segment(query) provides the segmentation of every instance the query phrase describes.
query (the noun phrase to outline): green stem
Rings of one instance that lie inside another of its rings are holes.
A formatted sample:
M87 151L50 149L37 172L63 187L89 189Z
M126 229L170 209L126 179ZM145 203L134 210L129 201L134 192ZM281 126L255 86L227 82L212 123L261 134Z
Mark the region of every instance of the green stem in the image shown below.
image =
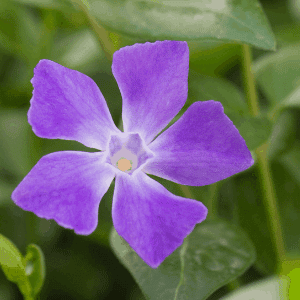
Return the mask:
M95 18L90 14L88 4L85 0L71 0L75 3L78 4L80 8L86 16L93 30L96 34L102 49L104 52L108 60L112 60L112 56L116 49L115 49L114 45L109 36L109 33L101 26L99 24Z
M216 218L218 215L218 206L217 208L218 192L220 187L220 183L222 182L219 181L209 186L209 200L207 204L208 214L207 218L212 219Z
M195 199L195 197L188 186L184 185L179 185L182 192L186 198Z
M285 248L283 238L283 231L281 227L280 217L279 212L277 207L276 194L273 181L269 162L266 155L268 144L267 142L261 146L254 151L257 157L257 163L259 171L260 180L262 187L263 198L264 204L267 210L268 218L272 234L273 243L275 247L277 254L277 258L280 262L285 259ZM251 69L252 61L251 51L249 45L243 45L243 65L244 83L248 106L250 111L253 116L257 116L259 113L259 107L255 84L254 76Z

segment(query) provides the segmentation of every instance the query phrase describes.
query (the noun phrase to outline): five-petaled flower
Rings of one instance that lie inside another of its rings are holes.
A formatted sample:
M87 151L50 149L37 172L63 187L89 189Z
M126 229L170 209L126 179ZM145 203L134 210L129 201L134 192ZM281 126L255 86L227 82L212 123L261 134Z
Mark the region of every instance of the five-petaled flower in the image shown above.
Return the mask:
M146 174L151 174L184 185L199 186L208 185L247 169L254 163L245 142L231 121L224 113L221 103L213 101L196 102L191 105L178 121L160 135L159 134L182 108L187 98L189 53L187 43L179 41L158 41L154 43L137 44L125 47L114 53L112 69L123 99L122 110L124 132L120 131L114 124L103 96L94 81L80 72L66 68L50 60L41 60L35 68L32 82L34 89L28 114L28 119L36 135L40 137L54 139L75 140L89 147L101 150L93 153L74 151L64 151L51 153L41 158L12 194L13 201L23 209L34 212L37 216L48 219L54 219L57 223L66 228L74 229L77 234L89 235L97 228L99 202L115 177L115 184L112 209L113 224L116 230L148 265L155 268L169 255L182 244L184 238L192 231L196 224L206 219L207 209L201 202L176 196Z

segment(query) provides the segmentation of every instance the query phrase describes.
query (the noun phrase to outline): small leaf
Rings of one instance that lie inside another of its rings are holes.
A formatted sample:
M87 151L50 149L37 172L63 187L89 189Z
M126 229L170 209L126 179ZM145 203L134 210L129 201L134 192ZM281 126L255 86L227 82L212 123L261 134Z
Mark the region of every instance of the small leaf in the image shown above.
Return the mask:
M45 269L45 262L43 253L40 248L37 245L31 244L27 246L27 252L25 257L26 267L25 269L26 273L31 285L33 295L37 295L40 291L43 285L45 277L46 272Z
M146 264L132 249L123 238L118 235L115 230L112 231L110 239L112 247L117 256L120 260L129 270L147 297L154 300L172 300L176 299L203 300L219 288L242 274L255 261L255 251L250 240L239 228L222 221L206 221L201 224L196 225L195 229L185 240L182 246L180 247L163 262L157 269L153 269Z
M192 0L180 1L172 0L150 1L133 1L89 0L90 11L99 21L104 26L113 31L130 36L144 38L148 40L162 40L166 39L179 40L198 40L209 39L233 41L240 43L247 43L264 49L275 50L275 39L261 6L257 0L248 1L246 0L228 1L222 0L196 1Z
M20 290L25 297L28 297L25 299L30 299L31 293L31 287L25 273L25 269L24 260L21 253L19 251L11 241L2 235L0 233L0 264L8 280L9 280L17 284Z

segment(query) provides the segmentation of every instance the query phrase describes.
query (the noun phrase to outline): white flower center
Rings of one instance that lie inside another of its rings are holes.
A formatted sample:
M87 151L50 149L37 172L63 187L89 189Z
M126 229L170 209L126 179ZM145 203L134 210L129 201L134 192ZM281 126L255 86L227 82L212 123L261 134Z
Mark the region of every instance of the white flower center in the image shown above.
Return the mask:
M107 163L109 163L117 169L130 175L145 164L153 155L152 153L144 143L139 134L135 133L125 133L127 134L116 135L112 135L109 142L109 150L107 158Z

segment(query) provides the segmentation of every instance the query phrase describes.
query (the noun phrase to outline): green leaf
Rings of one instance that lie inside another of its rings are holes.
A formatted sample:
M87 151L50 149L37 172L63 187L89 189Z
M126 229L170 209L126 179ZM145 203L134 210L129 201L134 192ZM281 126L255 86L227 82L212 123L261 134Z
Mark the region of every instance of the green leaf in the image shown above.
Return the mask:
M0 233L0 264L8 280L16 283L22 293L26 298L24 299L30 299L31 291L31 287L25 273L25 267L24 260L21 253L19 251L11 241L2 235Z
M290 95L300 84L300 45L293 45L279 50L276 53L268 54L256 61L253 68L254 72L259 84L263 90L273 108Z
M228 116L232 121L239 131L239 132L244 139L246 143L249 150L254 150L262 144L268 139L271 134L272 127L272 123L265 117L261 116L263 117L241 116L236 114L228 113Z
M36 245L32 244L27 247L27 253L25 259L20 252L12 242L4 236L0 234L0 264L8 280L9 280L17 284L21 292L26 300L33 300L40 290L43 284L45 276L45 266L44 257L42 252L40 248Z
M223 221L206 221L201 224L196 225L195 229L185 240L182 246L180 247L163 262L157 269L153 269L146 264L132 249L123 238L121 238L114 229L111 234L111 244L114 251L120 260L129 270L139 285L146 296L150 299L159 300L159 299L170 300L178 299L203 300L219 288L242 274L255 261L255 251L250 240L239 228Z
M236 291L229 295L220 299L221 300L252 300L256 299L256 300L260 299L267 300L291 300L293 299L288 297L288 292L289 282L288 278L284 277L280 277L274 276L248 285L240 288Z
M40 291L43 285L46 273L45 268L45 262L43 253L40 248L37 245L31 244L27 246L27 252L25 257L26 267L25 271L31 285L33 295L37 295Z
M259 2L255 0L250 1L244 0L231 1L219 0L195 1L195 0L178 1L174 0L148 1L129 1L121 0L117 1L105 0L89 0L90 13L97 17L101 24L111 30L130 36L134 36L151 40L162 40L166 39L181 40L199 40L208 39L212 40L233 41L240 43L247 43L263 49L275 50L275 41L274 36Z

